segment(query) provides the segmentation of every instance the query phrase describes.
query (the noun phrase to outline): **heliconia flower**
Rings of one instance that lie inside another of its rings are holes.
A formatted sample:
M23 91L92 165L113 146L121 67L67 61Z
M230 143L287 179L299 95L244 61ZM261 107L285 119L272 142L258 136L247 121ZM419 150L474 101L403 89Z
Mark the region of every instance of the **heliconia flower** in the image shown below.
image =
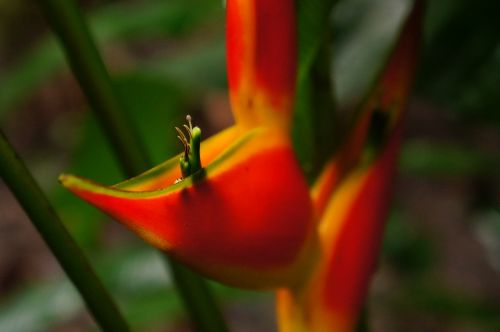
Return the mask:
M349 331L353 327L372 272L383 226L382 221L387 209L390 184L401 134L402 111L407 99L415 65L420 23L419 7L412 12L379 83L358 114L350 134L343 145L327 165L314 186L309 188L295 156L290 138L296 70L296 36L293 0L227 0L227 51L230 100L237 124L199 144L200 132L190 124L178 132L185 150L182 154L136 177L112 186L105 186L71 175L61 175L61 183L78 196L99 208L135 232L145 240L204 275L228 284L242 287L278 289L278 308L280 329L284 331Z
M384 221L388 210L390 190L401 138L403 113L413 78L418 55L423 7L423 2L417 1L402 29L394 50L374 89L360 111L353 129L344 146L325 168L312 191L316 208L321 216L318 225L319 240L321 247L318 262L307 278L296 287L278 290L278 311L280 331L292 332L319 331L354 331L367 291L370 278L374 271L381 241ZM381 127L373 134L373 126Z
M202 143L199 152L203 167L188 176L181 174L178 156L137 177L113 186L105 186L71 175L61 175L60 182L75 194L94 205L122 223L148 242L201 273L228 284L245 287L275 287L293 283L304 269L315 234L313 208L307 183L296 160L289 135L289 125L292 117L296 64L295 26L293 0L228 0L227 5L227 51L230 94L236 125ZM193 129L189 123L187 134L179 133L186 150L181 158L182 173L189 168L190 137ZM272 37L268 32L273 29Z

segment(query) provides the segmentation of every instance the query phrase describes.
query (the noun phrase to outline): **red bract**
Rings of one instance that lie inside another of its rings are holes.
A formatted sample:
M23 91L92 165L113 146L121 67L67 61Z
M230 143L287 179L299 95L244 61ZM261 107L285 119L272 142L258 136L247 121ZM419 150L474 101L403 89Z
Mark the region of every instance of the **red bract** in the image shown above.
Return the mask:
M203 143L201 147L202 171L174 184L175 180L181 177L176 157L134 179L111 187L102 186L71 175L61 175L61 182L75 194L101 209L130 228L147 241L200 272L215 279L237 286L265 288L281 286L294 283L306 257L314 236L312 204L307 184L296 160L288 133L288 125L291 119L295 80L295 48L293 3L289 1L268 2L264 1L228 1L228 62L232 107L236 120L236 125ZM270 27L275 27L273 40L266 33Z
M354 330L368 287L370 278L374 272L380 245L384 223L389 204L390 190L401 139L403 114L414 75L418 54L423 7L422 2L417 2L407 19L391 56L375 87L361 108L354 126L344 145L326 167L313 189L313 194L316 208L321 216L317 229L321 246L318 262L301 284L296 287L283 289L278 292L278 309L281 331L350 331ZM375 154L365 158L366 146L370 150L368 139L371 119L379 112L387 113L387 125L383 134L386 138Z
M360 109L345 142L331 158L313 188L308 187L294 154L289 133L292 117L296 67L296 38L293 0L227 0L227 48L230 95L236 125L202 143L201 154L203 169L175 183L181 176L176 157L137 177L110 187L104 186L70 175L61 175L61 182L71 191L115 218L150 243L207 276L229 284L244 287L278 289L278 307L280 327L283 331L352 331L365 295L370 276L373 272L390 195L390 185L401 137L403 113L416 64L422 9L419 1L410 15L386 67L369 97ZM377 116L383 119L382 132L376 145L369 138Z

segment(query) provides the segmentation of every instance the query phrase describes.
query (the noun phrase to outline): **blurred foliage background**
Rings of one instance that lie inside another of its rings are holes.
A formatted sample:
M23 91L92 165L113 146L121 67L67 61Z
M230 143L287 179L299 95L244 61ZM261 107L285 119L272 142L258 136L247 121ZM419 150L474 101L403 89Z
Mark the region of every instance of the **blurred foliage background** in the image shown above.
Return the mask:
M380 260L380 267L372 283L368 306L372 331L500 331L500 81L500 2L488 0L430 0L425 25L425 39L421 65L407 119L406 139L403 147L393 203ZM94 209L65 192L57 183L58 173L69 171L109 184L124 179L66 64L62 53L34 2L0 0L0 124L54 204L66 225L88 255L134 328L143 331L190 331L160 255ZM173 130L188 112L209 136L232 123L226 92L224 48L224 9L222 0L86 0L80 2L112 74L115 86L156 164L182 150ZM96 329L78 296L5 186L0 181L0 331L91 331ZM340 112L347 112L362 97L387 54L410 4L407 0L341 0L332 16L332 76ZM213 283L233 331L275 331L274 312L271 294L241 291Z

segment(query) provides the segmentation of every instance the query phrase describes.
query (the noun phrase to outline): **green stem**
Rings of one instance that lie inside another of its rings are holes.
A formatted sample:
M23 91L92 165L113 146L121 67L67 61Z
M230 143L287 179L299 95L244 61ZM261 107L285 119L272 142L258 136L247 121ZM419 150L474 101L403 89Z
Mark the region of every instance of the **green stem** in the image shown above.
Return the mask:
M176 280L177 287L186 309L190 315L193 325L197 331L208 332L224 332L229 331L219 310L216 302L213 296L211 296L211 290L208 284L194 273L184 266L175 261L169 260L174 280ZM168 256L164 256L168 261Z
M40 0L40 4L48 21L57 35L64 49L66 57L70 64L76 78L98 120L100 125L111 144L121 165L129 176L136 175L150 167L146 151L137 138L136 130L122 112L123 108L116 96L110 77L100 56L84 19L74 0Z
M355 332L367 332L369 331L368 316L368 311L366 303L365 303L363 307L359 316Z
M55 256L70 279L79 291L83 298L89 310L104 331L130 331L129 327L110 296L96 275L83 253L69 234L44 195L21 160L17 155L1 131L0 132L0 174L7 185L12 191Z
M151 163L143 146L138 139L134 126L126 117L113 89L112 83L103 61L92 38L84 18L74 0L43 0L39 2L48 20L61 42L74 74L87 98L103 130L106 134L127 175L134 176L150 167ZM201 331L228 331L225 323L206 282L192 272L171 261L167 258L177 287L187 307L195 326Z

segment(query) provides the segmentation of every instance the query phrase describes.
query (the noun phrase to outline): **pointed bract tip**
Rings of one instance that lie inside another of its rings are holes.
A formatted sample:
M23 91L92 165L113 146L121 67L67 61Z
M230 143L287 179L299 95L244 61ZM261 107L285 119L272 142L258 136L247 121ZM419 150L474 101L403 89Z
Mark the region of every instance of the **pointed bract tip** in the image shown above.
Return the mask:
M58 180L60 184L66 187L68 187L70 184L71 180L74 176L70 174L63 173L59 175Z

